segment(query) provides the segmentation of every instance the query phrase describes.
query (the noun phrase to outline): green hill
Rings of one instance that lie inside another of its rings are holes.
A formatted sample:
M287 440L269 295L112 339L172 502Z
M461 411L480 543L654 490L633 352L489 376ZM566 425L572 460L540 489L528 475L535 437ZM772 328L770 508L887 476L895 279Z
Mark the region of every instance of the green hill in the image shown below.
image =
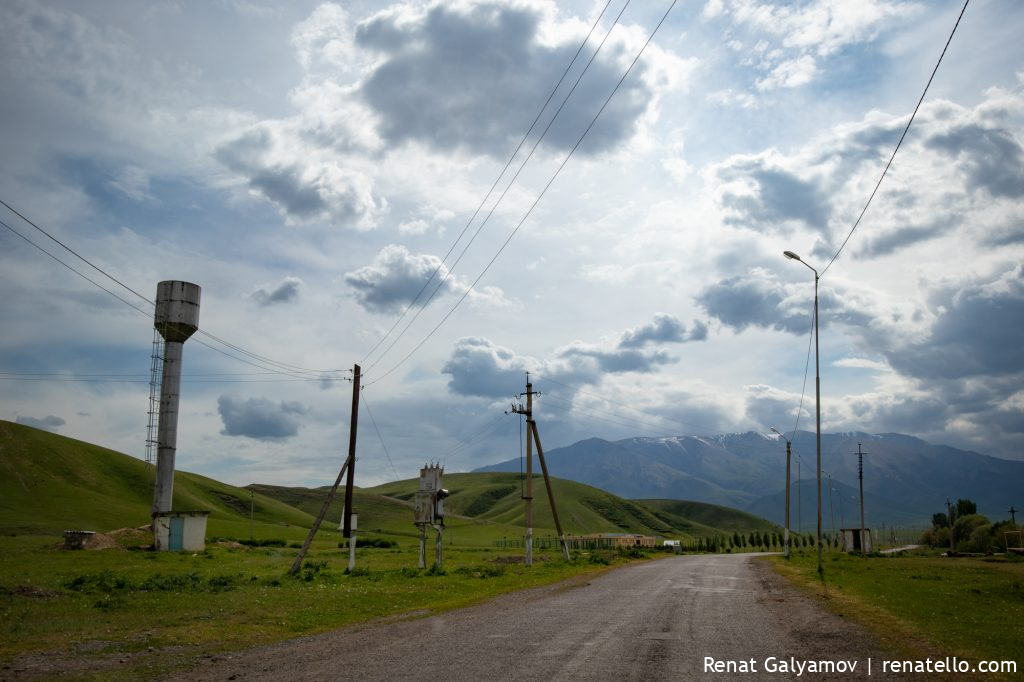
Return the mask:
M67 529L103 531L149 524L155 468L141 460L105 448L26 426L0 420L0 532L7 534L35 534L58 535ZM227 485L199 475L178 471L175 475L173 509L210 511L208 533L212 536L248 537L251 532L257 537L302 536L297 530L311 526L312 520L308 514L272 498ZM290 527L292 533L281 533Z
M699 528L712 528L716 532L778 532L780 527L763 518L731 508L718 505L686 500L658 499L636 501L650 509L660 520L686 530L692 523L696 533Z
M65 529L105 531L147 525L150 516L154 468L141 460L95 445L7 421L0 421L0 533L58 535ZM629 501L590 486L562 479L551 479L564 532L577 535L628 532L688 540L739 531L778 529L767 521L726 507L673 500ZM240 489L193 473L175 473L173 509L210 511L208 535L214 537L301 540L323 506L328 489L289 487L255 484ZM523 480L516 473L463 473L445 475L444 484L452 492L446 500L446 541L472 545L490 545L493 540L521 538L524 523ZM355 490L353 507L358 515L358 535L416 537L411 501L418 487L418 478ZM536 536L553 535L555 526L541 476L534 478L533 523ZM325 531L336 529L342 513L343 493L340 489L322 525Z

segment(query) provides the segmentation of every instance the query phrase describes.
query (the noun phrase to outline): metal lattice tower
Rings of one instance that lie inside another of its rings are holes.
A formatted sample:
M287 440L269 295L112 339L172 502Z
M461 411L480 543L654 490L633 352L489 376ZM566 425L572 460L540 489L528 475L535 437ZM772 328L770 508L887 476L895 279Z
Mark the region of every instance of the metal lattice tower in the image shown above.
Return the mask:
M164 340L158 330L154 329L151 358L150 391L145 456L146 464L153 465L158 442L157 431L160 407L160 398L163 358L164 358Z

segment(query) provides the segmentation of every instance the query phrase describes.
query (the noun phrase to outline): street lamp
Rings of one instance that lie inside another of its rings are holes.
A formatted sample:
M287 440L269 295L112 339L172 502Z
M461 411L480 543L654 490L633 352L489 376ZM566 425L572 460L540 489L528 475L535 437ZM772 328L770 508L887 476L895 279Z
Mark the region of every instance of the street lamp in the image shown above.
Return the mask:
M783 434L774 427L770 427L771 431L777 434L785 440L786 444L786 475L785 498L785 518L784 541L784 555L787 560L790 556L790 490L791 468L791 440L785 438Z
M818 292L819 274L817 270L803 260L796 253L786 250L783 255L789 259L799 261L810 269L814 274L814 319L815 341L816 379L816 425L817 485L817 528L818 574L823 573L822 554L823 550L821 528L822 523L821 468L821 419L820 376L819 329L819 303Z

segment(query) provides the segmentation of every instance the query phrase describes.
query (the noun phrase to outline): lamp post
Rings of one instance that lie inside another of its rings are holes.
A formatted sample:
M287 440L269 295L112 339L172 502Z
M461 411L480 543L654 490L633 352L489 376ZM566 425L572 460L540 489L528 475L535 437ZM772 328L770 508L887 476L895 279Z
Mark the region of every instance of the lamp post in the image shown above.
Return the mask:
M810 269L814 274L814 320L815 342L816 380L816 451L817 461L816 465L817 473L817 537L818 565L817 569L819 574L823 573L822 553L823 551L821 529L822 520L821 509L822 496L821 490L821 422L820 375L819 328L819 301L818 292L819 274L817 270L803 260L796 253L786 250L783 255L789 259L799 261Z
M790 558L790 491L792 442L774 427L770 427L772 431L784 439L786 443L786 475L785 498L785 518L784 541L784 555L786 559Z

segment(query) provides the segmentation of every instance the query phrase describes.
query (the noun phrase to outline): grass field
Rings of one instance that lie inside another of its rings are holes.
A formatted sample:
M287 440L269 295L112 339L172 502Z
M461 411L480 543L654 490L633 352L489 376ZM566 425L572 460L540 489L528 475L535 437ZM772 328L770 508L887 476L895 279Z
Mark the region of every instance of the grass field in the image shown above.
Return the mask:
M778 557L772 559L777 569L820 598L832 610L856 621L880 634L886 644L895 646L898 653L913 658L954 656L969 662L1015 660L1019 679L1024 672L1024 650L1021 637L1024 620L1024 561L1014 557L942 558L931 552L869 557L836 553L825 554L823 579L818 578L816 555L813 551L802 551L788 561Z
M287 575L297 549L286 547L245 547L235 544L211 544L203 554L159 553L137 550L65 551L60 537L36 536L0 537L0 666L24 672L42 664L62 673L62 679L147 679L202 658L377 618L414 617L472 604L496 595L606 569L608 565L633 560L613 553L578 555L573 562L562 562L557 552L536 552L534 567L527 568L510 555L491 548L445 548L445 571L417 570L418 546L413 540L388 549L358 549L356 570L347 573L348 549L338 549L336 539L318 539L298 575Z
M360 541L382 547L359 546L355 571L347 573L348 552L337 529L342 501L335 500L297 577L288 571L325 498L326 490L253 485L244 490L187 472L176 472L173 509L209 511L206 551L193 554L148 551L153 537L146 532L152 496L153 468L140 460L97 446L0 420L0 668L64 679L145 679L208 656L378 618L414 617L475 603L495 595L605 570L606 566L642 558L603 551L576 554L571 562L562 562L558 550L534 549L535 566L522 566L522 550L497 548L523 537L522 482L517 474L448 474L443 481L448 489L443 571L418 570L418 539L410 502L419 483L414 479L354 491ZM764 530L765 522L732 510L646 506L582 484L556 479L552 480L566 533L633 532L687 540L729 534L708 521ZM554 539L554 523L541 478L534 484L534 524L537 543ZM63 550L63 530L97 530L108 549L76 551ZM433 564L433 533L429 534L428 564ZM690 512L704 514L700 523L683 517Z

